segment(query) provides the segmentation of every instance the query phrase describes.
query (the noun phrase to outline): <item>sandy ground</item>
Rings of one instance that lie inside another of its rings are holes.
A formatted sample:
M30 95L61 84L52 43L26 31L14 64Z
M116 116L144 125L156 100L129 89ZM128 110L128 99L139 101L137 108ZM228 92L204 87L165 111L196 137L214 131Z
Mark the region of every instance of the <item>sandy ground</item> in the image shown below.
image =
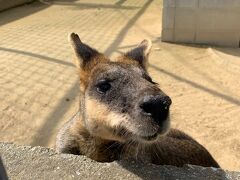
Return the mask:
M67 121L78 109L78 87L77 76L71 60L71 51L66 38L67 34L72 31L79 33L82 40L113 57L119 53L133 47L144 38L150 38L153 42L153 46L149 68L154 80L158 82L163 90L172 97L173 103L171 111L172 115L172 126L181 129L195 138L209 150L224 169L235 170L240 170L240 83L239 79L240 73L240 49L220 48L201 46L177 45L161 42L161 21L162 1L142 0L135 0L129 1L123 0L83 1L68 1L60 0L58 1L47 1L43 3L36 2L0 13L0 141L31 145L54 147L56 133L63 123Z

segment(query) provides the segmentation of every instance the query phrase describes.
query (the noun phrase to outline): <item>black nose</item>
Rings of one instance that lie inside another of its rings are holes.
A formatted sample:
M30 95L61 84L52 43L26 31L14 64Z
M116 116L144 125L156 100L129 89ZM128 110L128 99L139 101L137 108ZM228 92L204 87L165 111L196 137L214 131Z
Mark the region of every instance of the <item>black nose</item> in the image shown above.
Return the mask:
M171 97L166 96L162 96L158 95L159 96L145 96L140 104L140 108L141 108L143 113L146 115L153 117L153 118L157 123L161 123L162 121L166 120L167 117L169 113L169 108L172 102L170 98Z

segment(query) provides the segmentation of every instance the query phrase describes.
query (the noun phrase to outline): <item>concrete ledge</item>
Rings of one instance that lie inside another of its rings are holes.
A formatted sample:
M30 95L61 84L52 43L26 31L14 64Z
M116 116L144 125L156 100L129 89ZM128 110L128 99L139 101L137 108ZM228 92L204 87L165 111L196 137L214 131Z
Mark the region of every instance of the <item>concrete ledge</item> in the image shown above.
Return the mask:
M35 0L0 0L0 11L1 11L14 7L27 3L29 3Z
M170 166L159 166L148 164L140 164L132 161L126 162L99 163L83 156L79 156L63 154L57 154L54 150L41 147L19 146L7 143L0 143L0 154L6 169L8 175L10 179L152 179L204 179L240 179L240 172L235 172L225 171L221 169L211 168L206 168L195 166L191 166L189 165L181 168Z
M240 4L240 0L164 0L163 9L163 17L162 40L165 41L170 42L191 43L213 45L220 46L239 47L240 45Z

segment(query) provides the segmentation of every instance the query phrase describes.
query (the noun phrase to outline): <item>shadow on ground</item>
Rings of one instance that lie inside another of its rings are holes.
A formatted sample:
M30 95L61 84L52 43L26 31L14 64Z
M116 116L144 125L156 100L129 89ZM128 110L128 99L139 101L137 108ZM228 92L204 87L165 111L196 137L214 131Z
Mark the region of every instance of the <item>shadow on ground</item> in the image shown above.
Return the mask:
M74 67L74 65L72 63L64 61L63 60L50 57L39 54L34 53L26 51L19 50L15 49L0 47L0 51L3 51L12 53L21 54L26 56L35 57L33 58L38 58L44 61L47 61L55 63L64 65ZM35 60L37 59L32 59Z
M72 7L77 10L97 8L100 9L100 8L107 9L113 9L122 10L120 9L132 10L141 8L142 7L132 6L125 6L121 5L127 0L122 1L118 1L114 4L109 4L93 3L86 3L80 2L74 3L74 1L60 0L55 0L57 1L52 1L52 4L58 5L62 5Z
M38 1L36 1L34 2L29 4L21 5L21 6L10 9L0 12L0 26L22 18L28 16L44 9L49 7L50 6L46 4ZM24 11L20 8L23 6L27 6L31 8L25 8ZM10 14L12 15L9 15Z
M216 91L204 86L187 79L177 75L173 73L158 67L154 65L150 64L149 67L154 69L168 76L177 80L188 84L195 88L196 88L211 94L211 95L216 96L225 100L229 102L237 105L240 106L240 99L239 101L236 97L232 97L222 93Z

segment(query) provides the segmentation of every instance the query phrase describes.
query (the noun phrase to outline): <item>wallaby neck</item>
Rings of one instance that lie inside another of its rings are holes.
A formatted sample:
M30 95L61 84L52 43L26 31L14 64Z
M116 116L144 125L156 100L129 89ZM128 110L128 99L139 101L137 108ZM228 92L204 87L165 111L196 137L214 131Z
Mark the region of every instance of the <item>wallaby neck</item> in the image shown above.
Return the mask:
M122 144L118 142L101 138L97 136L92 135L88 130L85 125L84 120L81 119L80 110L76 115L73 124L71 131L71 134L77 135L79 150L81 151L78 153L86 155L91 158L98 161L110 161L117 160L119 155L119 151L122 147Z

